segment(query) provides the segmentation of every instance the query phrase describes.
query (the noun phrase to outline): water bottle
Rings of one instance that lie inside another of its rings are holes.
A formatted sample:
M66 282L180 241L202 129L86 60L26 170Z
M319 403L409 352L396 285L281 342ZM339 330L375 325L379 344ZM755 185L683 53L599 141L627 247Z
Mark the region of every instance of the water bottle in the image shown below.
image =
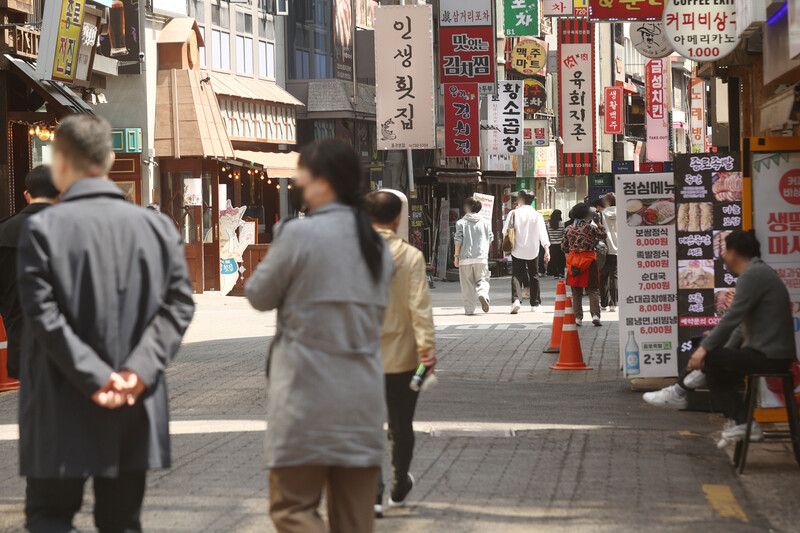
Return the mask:
M639 347L636 341L633 330L628 332L628 339L625 350L625 355L626 375L631 376L640 375L640 366Z
M420 363L409 385L410 389L416 392L421 391L426 391L438 383L436 376L432 373L426 376L429 369L430 368Z

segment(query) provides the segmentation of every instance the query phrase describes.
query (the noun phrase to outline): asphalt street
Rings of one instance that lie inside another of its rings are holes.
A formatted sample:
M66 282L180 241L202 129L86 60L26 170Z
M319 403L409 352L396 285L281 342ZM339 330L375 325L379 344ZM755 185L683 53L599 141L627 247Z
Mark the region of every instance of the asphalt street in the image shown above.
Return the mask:
M408 508L389 511L376 527L378 532L536 532L705 531L715 532L800 531L800 471L784 444L755 445L744 476L734 474L728 452L715 447L722 419L712 414L653 410L643 402L619 373L617 315L604 316L604 327L581 327L580 336L585 358L593 371L563 372L549 370L557 356L541 353L549 341L555 281L543 281L544 312L509 315L510 294L509 279L493 280L491 313L464 317L457 284L438 282L434 292L440 385L421 396L417 417L417 446L412 470L418 482ZM198 311L181 350L168 373L172 418L173 468L149 475L143 521L148 532L273 532L267 509L267 473L262 464L265 400L264 358L275 326L274 314L257 314L241 299L209 294L198 296ZM16 393L0 395L0 531L22 531L24 481L17 476ZM92 531L90 483L84 508L75 521L81 531Z

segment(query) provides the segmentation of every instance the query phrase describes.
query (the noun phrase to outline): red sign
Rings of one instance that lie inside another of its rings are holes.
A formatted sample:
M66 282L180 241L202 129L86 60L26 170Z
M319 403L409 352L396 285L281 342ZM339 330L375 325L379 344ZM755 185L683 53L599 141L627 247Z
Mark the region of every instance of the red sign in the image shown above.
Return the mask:
M641 162L639 166L639 171L645 173L658 173L663 172L663 162Z
M795 205L800 205L800 169L793 169L785 174L781 179L779 189L782 197L789 203ZM792 213L792 218L800 219L800 213ZM793 231L797 231L800 230L800 225L797 225ZM792 220L799 223L800 223L800 220Z
M605 114L605 127L604 132L607 134L615 134L620 135L624 133L624 118L623 95L623 89L620 85L613 87L606 87L604 90Z
M626 20L630 21L639 20L661 20L663 15L663 10L667 0L589 0L589 17L591 21L606 20Z
M669 161L669 128L667 108L668 102L668 76L669 62L667 57L661 59L647 59L645 67L646 105L646 115L645 120L647 136L647 159L651 161Z
M442 26L440 30L440 81L443 85L474 82L484 84L494 84L495 78L494 30L492 26L468 26L460 27Z
M595 153L595 89L594 80L593 25L586 19L561 19L558 26L559 80L560 123L562 143L559 148L561 164L561 176L585 175L595 171L596 162Z
M448 84L444 87L445 127L445 157L465 157L480 156L479 142L480 138L480 121L478 103L478 87L476 83Z

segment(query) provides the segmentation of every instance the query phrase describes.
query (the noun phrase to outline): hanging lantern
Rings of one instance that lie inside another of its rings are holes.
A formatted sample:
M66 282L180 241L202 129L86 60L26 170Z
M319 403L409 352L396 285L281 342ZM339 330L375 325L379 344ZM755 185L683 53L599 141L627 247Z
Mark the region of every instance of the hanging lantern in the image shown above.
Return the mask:
M30 136L32 136L36 134L35 128L31 127L28 132Z

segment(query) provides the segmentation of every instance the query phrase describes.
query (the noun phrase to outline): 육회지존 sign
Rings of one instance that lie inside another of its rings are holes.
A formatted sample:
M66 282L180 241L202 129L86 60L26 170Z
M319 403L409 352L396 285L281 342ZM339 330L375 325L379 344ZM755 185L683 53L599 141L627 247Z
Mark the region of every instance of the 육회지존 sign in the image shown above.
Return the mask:
M736 26L736 8L734 0L715 0L711 3L707 0L667 0L663 20L668 38L679 55L700 62L716 61L732 53L739 44Z

